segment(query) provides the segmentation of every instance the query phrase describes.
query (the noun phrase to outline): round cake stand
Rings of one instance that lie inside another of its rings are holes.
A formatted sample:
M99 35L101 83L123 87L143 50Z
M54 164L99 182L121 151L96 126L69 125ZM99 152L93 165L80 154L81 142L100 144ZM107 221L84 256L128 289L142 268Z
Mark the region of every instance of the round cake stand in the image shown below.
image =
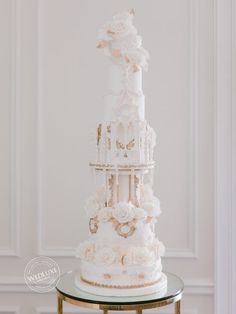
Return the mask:
M105 297L85 292L79 289L75 285L75 278L77 271L70 271L61 276L56 287L58 304L58 314L63 314L63 301L68 303L87 308L98 309L103 311L103 314L108 314L108 310L117 311L129 311L131 310L136 311L136 314L142 314L142 310L165 306L174 302L175 308L175 314L180 314L180 302L182 297L184 286L182 280L175 275L170 273L164 273L167 277L167 290L165 294L160 297L158 294L153 294L135 297Z

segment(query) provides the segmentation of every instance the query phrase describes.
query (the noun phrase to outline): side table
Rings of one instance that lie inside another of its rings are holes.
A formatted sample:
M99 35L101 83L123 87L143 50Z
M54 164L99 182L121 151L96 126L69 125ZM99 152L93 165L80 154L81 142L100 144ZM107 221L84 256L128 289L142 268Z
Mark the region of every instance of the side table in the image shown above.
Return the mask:
M184 287L182 280L175 275L170 273L166 273L168 285L166 293L161 296L157 294L153 294L135 297L106 297L87 293L79 289L75 285L75 279L76 271L70 271L61 276L56 287L57 293L58 314L63 314L63 301L68 303L87 308L98 309L103 311L103 314L108 314L108 310L123 311L131 310L136 311L136 314L142 314L142 311L146 309L161 307L169 304L174 303L175 307L175 314L180 314L180 304Z

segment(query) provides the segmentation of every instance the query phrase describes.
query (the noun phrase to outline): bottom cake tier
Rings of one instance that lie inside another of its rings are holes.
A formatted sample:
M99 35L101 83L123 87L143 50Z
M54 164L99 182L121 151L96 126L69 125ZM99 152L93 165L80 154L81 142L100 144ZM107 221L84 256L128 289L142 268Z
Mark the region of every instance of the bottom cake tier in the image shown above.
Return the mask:
M154 293L158 293L159 296L165 294L167 287L167 280L165 274L162 273L161 261L158 260L156 264L151 266L129 266L125 267L111 266L104 268L104 267L95 265L87 262L82 262L80 271L77 276L75 284L80 289L93 294L107 296L134 296L145 295Z

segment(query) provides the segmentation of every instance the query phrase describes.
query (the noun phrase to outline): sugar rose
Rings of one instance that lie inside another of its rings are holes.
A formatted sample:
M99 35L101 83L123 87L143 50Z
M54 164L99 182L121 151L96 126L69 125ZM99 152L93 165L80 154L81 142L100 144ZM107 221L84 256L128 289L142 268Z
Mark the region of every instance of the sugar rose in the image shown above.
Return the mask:
M120 202L115 205L115 207L112 213L114 218L120 223L125 223L129 222L133 220L135 216L135 213L133 205L129 203L125 202Z
M115 262L116 257L116 253L114 252L112 248L106 247L104 247L97 251L95 257L96 263L100 264L101 265L110 265Z

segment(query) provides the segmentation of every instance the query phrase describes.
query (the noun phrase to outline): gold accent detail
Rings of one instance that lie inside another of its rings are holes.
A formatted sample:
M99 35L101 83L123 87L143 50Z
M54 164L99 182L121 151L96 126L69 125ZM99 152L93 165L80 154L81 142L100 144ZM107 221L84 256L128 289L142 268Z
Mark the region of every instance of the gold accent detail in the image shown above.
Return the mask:
M95 234L97 232L98 228L98 222L97 218L90 218L89 223L89 229L92 234Z
M117 149L123 149L121 150L125 149L125 145L119 141L117 139L116 144Z
M99 144L101 139L102 125L103 124L99 124L98 128L97 129L97 147Z
M154 219L153 217L149 216L146 218L146 223L152 223Z
M108 186L110 193L110 198L108 202L108 207L112 207L113 203L113 199L114 195L113 190L113 186L115 181L115 177L116 176L112 175L111 176L108 180Z
M123 151L126 147L127 150L131 150L134 146L135 144L135 140L133 139L127 144L126 145L117 140L116 143L117 150L118 149L122 149Z
M115 35L115 32L108 30L107 29L107 34L110 35Z
M108 136L107 140L107 144L108 150L111 150L111 140Z
M126 146L127 149L130 150L134 147L135 143L135 139L132 139Z
M136 229L134 225L131 223L118 223L115 229L119 235L125 238L126 238L132 235ZM129 228L128 232L126 232L122 231L122 228L127 226Z
M146 169L151 169L155 166L155 162L154 161L149 163L144 164L128 165L123 165L105 164L94 163L90 162L89 164L91 167L95 167L96 170L117 170L115 169L122 170L132 170L130 169L138 170L143 169L148 170Z
M107 133L111 133L111 125L108 125L107 128Z
M145 274L143 273L139 273L138 276L138 278L143 279L145 278Z
M107 279L111 279L113 277L109 274L104 274L104 278Z
M153 285L157 283L161 280L161 278L152 282L143 284L131 285L113 285L101 284L96 282L90 281L86 279L81 276L81 280L90 285L99 287L108 288L126 289L139 288L145 287Z

